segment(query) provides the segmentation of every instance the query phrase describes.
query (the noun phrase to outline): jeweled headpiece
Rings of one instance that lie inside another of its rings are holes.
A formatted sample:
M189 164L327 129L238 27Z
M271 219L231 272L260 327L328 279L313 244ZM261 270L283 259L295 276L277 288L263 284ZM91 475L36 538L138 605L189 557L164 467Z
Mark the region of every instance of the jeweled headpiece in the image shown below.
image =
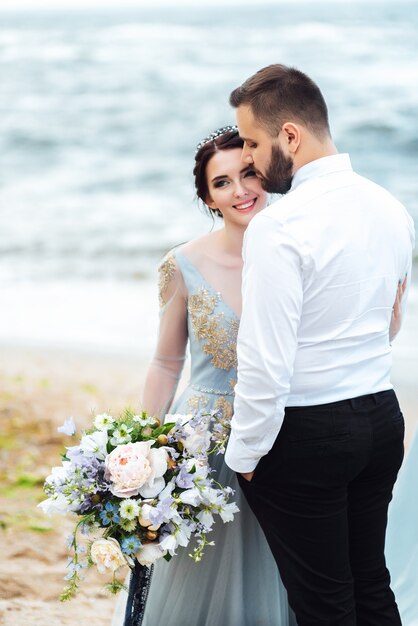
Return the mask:
M204 139L197 145L196 150L196 154L203 146L217 138L227 133L232 132L238 132L238 127L235 125L230 125L218 129L213 132Z

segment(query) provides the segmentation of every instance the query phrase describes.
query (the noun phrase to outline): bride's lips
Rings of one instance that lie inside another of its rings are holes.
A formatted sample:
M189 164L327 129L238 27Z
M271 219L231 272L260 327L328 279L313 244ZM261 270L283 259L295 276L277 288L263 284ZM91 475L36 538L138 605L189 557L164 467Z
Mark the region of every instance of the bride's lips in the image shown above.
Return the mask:
M243 213L246 213L252 211L256 203L257 199L258 198L254 198L250 200L248 200L239 204L233 205L235 209Z

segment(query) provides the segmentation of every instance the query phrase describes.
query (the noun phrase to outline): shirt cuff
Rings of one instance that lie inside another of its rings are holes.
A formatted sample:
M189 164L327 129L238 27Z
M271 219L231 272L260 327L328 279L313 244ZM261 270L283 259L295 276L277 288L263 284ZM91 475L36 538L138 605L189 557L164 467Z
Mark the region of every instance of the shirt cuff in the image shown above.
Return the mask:
M261 457L253 454L246 446L243 441L237 438L232 429L229 439L225 455L225 462L233 471L240 473L246 473L254 471Z

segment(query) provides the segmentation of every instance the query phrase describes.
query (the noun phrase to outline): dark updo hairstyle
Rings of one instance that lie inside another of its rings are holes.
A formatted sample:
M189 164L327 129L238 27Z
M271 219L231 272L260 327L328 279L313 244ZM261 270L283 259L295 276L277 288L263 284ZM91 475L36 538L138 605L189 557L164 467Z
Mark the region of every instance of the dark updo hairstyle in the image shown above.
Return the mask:
M222 150L239 149L243 148L243 141L238 134L238 130L233 127L225 127L224 129L220 129L204 140L198 147L195 157L195 165L193 171L196 193L198 197L202 200L205 205L210 194L209 193L206 172L208 164L213 155ZM222 213L217 209L213 209L207 207L212 214L222 217Z

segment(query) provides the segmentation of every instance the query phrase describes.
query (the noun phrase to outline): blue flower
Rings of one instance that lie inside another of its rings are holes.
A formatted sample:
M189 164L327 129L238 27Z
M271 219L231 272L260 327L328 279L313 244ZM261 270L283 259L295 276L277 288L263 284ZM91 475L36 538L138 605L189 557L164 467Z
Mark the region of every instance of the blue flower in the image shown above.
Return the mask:
M138 538L134 535L131 535L131 536L124 538L121 543L121 547L123 552L129 555L136 554L141 546L142 545Z
M107 502L104 509L100 514L100 518L102 522L105 526L112 523L116 524L120 522L120 517L118 513L118 506L114 505L110 502Z

